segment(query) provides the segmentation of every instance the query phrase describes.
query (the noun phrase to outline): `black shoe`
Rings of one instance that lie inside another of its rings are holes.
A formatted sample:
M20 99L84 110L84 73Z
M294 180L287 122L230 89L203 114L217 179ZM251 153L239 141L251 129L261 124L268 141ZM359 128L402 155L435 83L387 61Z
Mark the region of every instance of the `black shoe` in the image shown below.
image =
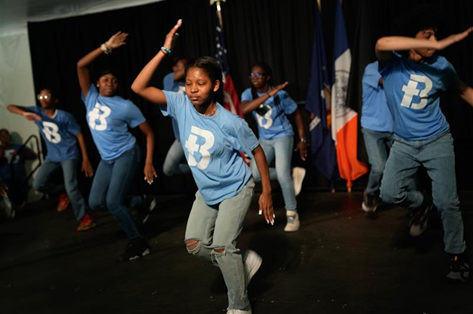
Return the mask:
M378 199L377 195L373 194L370 194L365 191L363 195L363 199L362 206L363 211L367 212L369 212L367 213L376 211L378 203Z
M464 283L468 280L470 272L470 267L468 263L466 261L465 254L457 255L455 255L451 254L450 265L450 270L446 277L449 282L454 283Z
M409 224L409 232L412 237L416 237L420 235L427 229L428 223L428 217L433 207L433 203L430 195L425 194L423 202L421 206L417 209L412 212L412 218Z
M146 239L142 238L138 238L138 239L133 240L128 244L124 253L120 256L119 260L122 261L130 261L150 254L150 248Z

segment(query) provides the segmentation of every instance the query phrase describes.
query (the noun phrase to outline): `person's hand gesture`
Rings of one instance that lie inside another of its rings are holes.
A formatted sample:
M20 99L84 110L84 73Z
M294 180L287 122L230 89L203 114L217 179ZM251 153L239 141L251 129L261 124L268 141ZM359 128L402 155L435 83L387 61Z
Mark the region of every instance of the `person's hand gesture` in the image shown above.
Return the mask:
M465 38L473 31L473 27L471 27L466 30L460 33L451 35L439 41L438 42L438 48L436 49L440 50L444 49L449 46L464 39Z
M41 121L42 121L42 117L37 114L29 112L24 112L22 115L28 120L34 122L36 121L34 120Z
M268 92L268 95L271 97L275 96L278 92L286 87L289 83L287 80L285 83L281 84L276 86Z
M172 51L173 48L176 42L179 35L177 32L178 30L182 25L182 21L183 20L179 19L176 24L170 31L166 36L163 46L164 47Z
M105 44L108 48L113 49L119 48L121 46L126 44L126 42L125 42L128 35L128 33L118 32L112 36Z
M308 150L307 149L308 146L306 142L304 142L300 141L297 145L295 149L293 150L301 152L300 153L300 156L303 161L305 161L307 157Z
M263 192L260 196L259 201L259 215L263 214L265 219L268 224L274 225L275 221L275 217L271 193L267 193Z
M88 160L84 160L82 163L81 171L83 171L86 177L92 177L94 173L92 166Z
M144 169L144 173L145 175L144 180L148 182L147 183L151 185L156 177L157 177L157 174L154 167L152 163L146 163Z

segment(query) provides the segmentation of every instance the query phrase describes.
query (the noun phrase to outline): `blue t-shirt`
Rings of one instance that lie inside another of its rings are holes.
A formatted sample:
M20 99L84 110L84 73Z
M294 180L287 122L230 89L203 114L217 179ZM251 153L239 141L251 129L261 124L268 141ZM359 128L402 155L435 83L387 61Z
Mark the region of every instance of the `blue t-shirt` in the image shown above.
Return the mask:
M186 94L185 91L185 83L181 81L174 81L174 72L171 72L164 77L163 82L163 90L175 92L182 94ZM172 126L174 135L176 139L179 139L179 133L177 123L175 119L171 118L172 122Z
M111 160L117 158L127 151L134 147L136 140L132 134L128 131L128 126L134 128L146 121L140 110L131 101L126 100L119 96L107 97L101 96L94 85L91 85L86 98L82 94L82 98L86 106L88 124L95 143L103 160Z
M38 114L42 119L42 121L34 120L39 129L42 137L46 143L47 151L47 155L45 159L55 162L59 162L67 160L79 159L79 152L76 135L81 131L80 127L73 116L69 113L62 110L57 109L55 115L51 118L45 114L44 109L41 107L34 106L24 108L26 111Z
M215 115L210 117L202 115L197 112L187 96L172 92L164 91L167 101L167 107L161 107L162 113L175 119L178 123L181 144L196 183L203 198L207 204L212 205L217 204L236 195L240 192L251 176L251 171L244 161L239 152L244 152L252 157L251 153L259 144L257 138L244 120L228 111L218 103Z
M444 116L440 108L440 96L443 91L454 88L460 82L456 73L452 65L443 57L435 55L427 60L422 64L416 63L394 52L391 60L387 65L379 69L383 79L384 88L389 107L393 116L394 122L394 131L395 135L409 141L424 140L432 138L449 131L449 125Z
M388 107L385 93L383 87L379 85L379 82L381 75L378 70L379 68L378 61L371 63L366 66L362 81L362 107L361 126L366 129L381 132L393 132L393 121L391 113Z
M292 114L297 109L297 105L290 97L286 91L280 90L275 96L268 99L255 110L251 111L258 125L259 137L263 139L272 139L284 136L294 135L293 129L291 124L287 118L286 114ZM250 87L242 93L241 101L252 101L253 99ZM258 93L259 98L267 93Z

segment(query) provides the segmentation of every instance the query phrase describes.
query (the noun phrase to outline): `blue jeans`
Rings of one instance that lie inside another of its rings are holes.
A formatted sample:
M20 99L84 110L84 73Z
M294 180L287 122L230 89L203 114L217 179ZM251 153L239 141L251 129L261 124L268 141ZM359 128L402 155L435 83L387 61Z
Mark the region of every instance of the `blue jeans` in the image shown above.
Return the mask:
M106 207L115 218L130 240L136 239L141 237L138 231L129 209L124 204L126 195L132 183L137 170L139 166L140 154L139 148L135 145L133 148L125 152L117 158L112 160L101 160L94 177L89 197L89 206L93 209L101 209Z
M293 181L291 172L292 168L291 163L293 151L293 144L294 140L293 136L283 136L271 140L261 139L259 141L262 148L265 154L268 165L276 158L275 163L275 168L269 168L269 171L271 180L277 179L281 187L286 210L289 211L294 211L297 209L297 205ZM256 182L261 182L259 171L253 158L251 164L251 168L253 176Z
M173 143L169 149L164 162L163 167L163 171L166 176L171 176L179 174L187 174L191 172L190 168L186 162L184 153L181 142L177 138Z
M395 138L387 163L381 185L381 198L386 202L405 205L411 208L417 208L421 206L423 201L423 194L418 191L408 189L409 182L415 175L419 167L423 166L432 181L432 193L433 201L441 216L444 232L445 252L452 254L462 254L466 247L464 239L463 223L457 191L455 171L455 161L453 139L450 133L446 133L437 137L422 141L407 141Z
M371 165L368 182L365 192L371 195L378 195L385 166L393 140L393 133L373 131L373 130L362 128L366 151L368 155L370 165Z
M79 161L80 160L74 159L58 162L54 162L47 159L40 167L33 182L33 188L45 194L55 194L59 193L65 189L71 203L75 217L78 221L82 219L86 211L86 203L78 187L77 172ZM60 168L62 168L64 181L64 185L51 182L52 175Z
M210 206L205 203L199 191L197 191L195 200L192 207L188 220L185 235L185 240L195 240L199 241L199 245L193 250L188 249L188 252L198 257L219 267L221 271L228 290L228 296L229 308L234 309L246 309L250 306L247 294L247 285L245 273L245 262L243 259L244 254L236 246L238 237L241 233L246 215L252 199L254 186L254 180L250 179L239 194L223 201L219 204ZM224 252L220 253L213 250L217 248L223 248Z

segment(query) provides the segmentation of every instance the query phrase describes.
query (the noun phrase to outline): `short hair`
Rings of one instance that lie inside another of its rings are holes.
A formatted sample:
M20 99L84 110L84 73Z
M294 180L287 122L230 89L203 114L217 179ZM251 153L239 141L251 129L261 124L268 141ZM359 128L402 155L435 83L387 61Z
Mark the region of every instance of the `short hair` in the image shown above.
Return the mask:
M186 77L189 69L195 67L202 69L209 77L213 84L216 80L220 81L220 86L214 96L214 100L222 105L224 104L223 80L222 71L221 67L217 60L212 57L208 56L204 56L193 60L189 60L186 65L185 72Z

